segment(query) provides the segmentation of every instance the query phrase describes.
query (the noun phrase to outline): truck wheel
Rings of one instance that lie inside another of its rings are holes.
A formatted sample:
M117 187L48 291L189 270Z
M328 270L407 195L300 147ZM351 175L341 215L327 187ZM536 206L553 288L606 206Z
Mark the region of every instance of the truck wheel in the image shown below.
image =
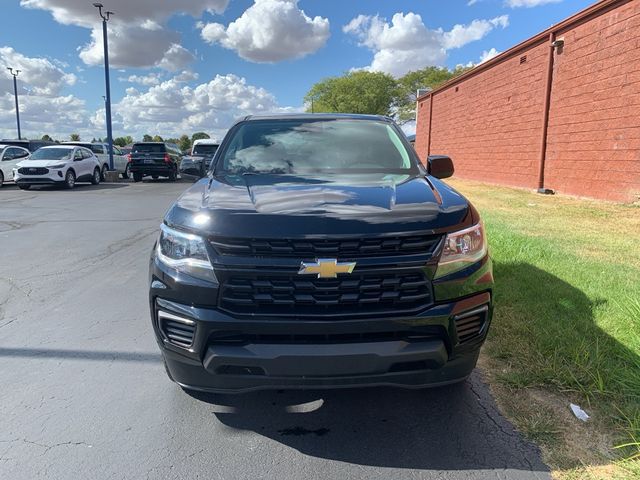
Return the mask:
M134 182L138 182L142 181L143 175L140 173L133 173L133 178Z
M131 165L127 164L123 173L122 174L123 179L126 179L130 178L131 175L130 170L130 166Z
M102 167L102 168L100 171L100 179L101 181L105 181L106 179L108 168L108 167L105 163Z
M97 167L94 170L91 180L91 183L94 185L98 185L100 182L102 177L101 172Z
M75 174L72 170L68 170L65 176L65 188L69 189L73 189L74 188L76 179Z

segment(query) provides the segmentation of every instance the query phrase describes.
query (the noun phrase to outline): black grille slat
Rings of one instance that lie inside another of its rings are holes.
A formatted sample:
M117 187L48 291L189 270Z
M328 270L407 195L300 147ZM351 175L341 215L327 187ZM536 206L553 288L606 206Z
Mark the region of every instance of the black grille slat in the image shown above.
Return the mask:
M384 274L376 273L356 273L331 279L312 278L301 280L297 274L287 273L254 274L242 273L235 271L222 274L219 299L221 308L235 314L251 314L293 316L305 317L324 316L333 314L341 316L391 314L413 311L431 306L432 300L431 286L422 270L402 270Z
M480 337L483 331L487 317L488 311L488 307L485 306L471 312L458 316L460 317L454 319L459 342L462 344L472 341L477 338Z
M243 255L259 257L281 257L309 258L326 256L337 257L343 260L347 259L369 257L409 255L425 255L430 256L434 251L441 237L437 235L414 235L372 238L349 238L337 240L311 239L269 239L215 238L210 242L214 249L221 255Z
M235 345L258 344L324 344L374 342L379 342L403 340L409 342L414 341L424 341L433 338L439 338L439 333L408 331L385 331L381 332L366 332L350 333L328 334L293 334L289 335L267 334L246 334L227 332L218 332L211 337L209 343L216 345Z
M191 325L166 318L161 318L161 327L165 335L170 342L181 347L189 347L193 342L195 330L195 325Z

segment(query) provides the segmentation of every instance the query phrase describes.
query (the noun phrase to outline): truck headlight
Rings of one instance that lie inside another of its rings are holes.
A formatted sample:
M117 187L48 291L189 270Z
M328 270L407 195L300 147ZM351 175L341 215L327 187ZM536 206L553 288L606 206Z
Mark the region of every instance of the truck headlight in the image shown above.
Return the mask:
M211 262L209 258L203 238L199 236L178 231L163 224L161 226L161 233L157 245L156 253L159 260L166 265L191 276L209 281L217 282Z
M469 228L447 234L443 250L438 265L436 273L434 278L439 278L463 269L480 260L487 254L487 244L483 225L481 222Z

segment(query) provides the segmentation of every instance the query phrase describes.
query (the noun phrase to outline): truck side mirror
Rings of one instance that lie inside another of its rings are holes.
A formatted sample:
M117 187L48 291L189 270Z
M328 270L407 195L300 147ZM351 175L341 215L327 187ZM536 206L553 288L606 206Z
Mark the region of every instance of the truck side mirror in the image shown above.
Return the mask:
M428 174L434 177L441 179L447 178L452 176L454 172L454 168L453 163L450 157L445 155L429 155L427 161L427 168Z

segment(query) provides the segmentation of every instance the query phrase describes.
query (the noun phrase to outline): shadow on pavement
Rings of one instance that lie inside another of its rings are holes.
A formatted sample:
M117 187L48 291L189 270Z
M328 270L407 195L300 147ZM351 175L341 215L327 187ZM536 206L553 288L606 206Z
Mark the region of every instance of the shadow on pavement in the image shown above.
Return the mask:
M499 413L486 386L476 371L465 383L425 391L384 388L317 391L269 391L238 395L190 394L199 400L210 403L219 421L231 428L256 432L310 456L369 466L430 470L517 470L511 478L548 478L548 468L542 463L538 449L523 439Z
M119 183L101 183L97 185L93 185L89 183L77 183L73 190L68 190L61 186L53 185L32 186L29 190L24 190L24 192L47 192L51 191L62 192L66 191L70 193L76 190L103 190L124 188L130 185L127 183ZM18 190L17 185L11 190ZM4 189L7 186L3 186Z
M91 351L60 349L42 349L20 348L10 348L0 347L0 357L44 358L67 359L74 359L96 361L103 361L107 360L112 361L139 362L161 362L162 358L160 353L154 353L115 351Z

